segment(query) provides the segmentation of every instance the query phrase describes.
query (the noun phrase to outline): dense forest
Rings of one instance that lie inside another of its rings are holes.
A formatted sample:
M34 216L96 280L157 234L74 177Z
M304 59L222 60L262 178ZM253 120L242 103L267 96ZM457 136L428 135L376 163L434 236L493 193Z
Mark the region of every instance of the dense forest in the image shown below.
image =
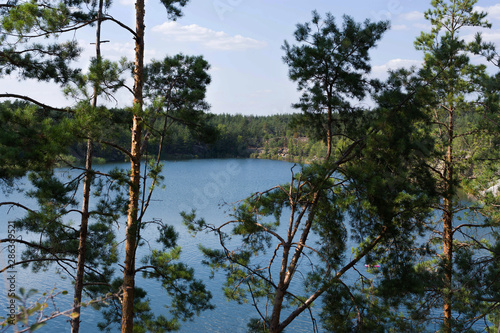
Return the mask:
M206 95L212 80L206 58L179 53L147 62L148 45L145 38L145 0L135 1L135 24L130 26L112 16L115 6L109 1L64 0L12 1L0 5L0 78L7 80L13 76L57 85L69 101L66 107L53 107L26 94L0 93L0 181L4 193L16 192L22 199L1 201L0 208L21 210L22 216L7 223L0 239L7 264L0 271L8 276L6 317L0 314L0 330L34 331L58 317L67 317L67 329L77 333L86 317L81 307L92 306L104 319L95 326L102 331L143 332L171 332L216 306L207 284L180 255L179 230L165 220L147 215L156 188L164 184L164 159L248 157L307 162L288 171L289 182L263 188L232 204L223 221L206 221L204 209L181 212L179 217L188 233L215 236L217 244L199 244L201 263L224 280L220 287L227 301L251 305L254 314L247 324L248 332L276 333L286 331L301 314L309 314L311 332L365 332L500 332L500 183L500 57L496 46L480 33L493 28L475 0L433 0L424 15L431 29L422 32L413 43L422 56L421 66L388 71L386 80L372 78L371 52L391 28L390 21L357 21L352 17L313 12L310 21L296 24L294 34L281 45L282 59L301 97L292 102L295 115L254 116L211 114ZM38 294L27 286L17 286L13 268L30 270L34 274L51 268L71 281L72 291ZM101 32L106 29L123 29L133 43L133 60L113 61L101 52ZM72 36L84 28L95 33L94 51L88 65L77 62L83 51L75 38L61 38L67 33ZM181 17L190 0L161 0L169 23ZM108 107L122 90L130 96L129 106L120 109ZM66 309L45 310L69 292L72 305ZM129 166L102 171L96 163L127 162ZM156 281L158 289L146 290L137 285L139 279ZM161 293L162 313L152 304L148 293ZM67 178L57 177L61 167L72 171ZM157 240L146 239L144 235L153 228ZM20 182L30 182L25 191ZM319 306L316 316L310 309Z
M314 161L324 154L326 150L325 144L320 140L309 139L304 128L294 126L294 115L250 116L222 114L224 115L211 115L206 124L217 130L216 139L211 143L207 143L198 139L185 127L179 124L173 124L167 134L162 152L162 156L167 159L214 158L254 158L275 159L302 162ZM107 149L105 145L95 147L95 157L102 162L123 162L123 156L115 151ZM85 155L84 145L73 147L71 155L82 162ZM129 143L130 139L126 129L122 129L119 135L121 144ZM150 147L154 147L155 142L152 140ZM148 153L154 154L153 148Z

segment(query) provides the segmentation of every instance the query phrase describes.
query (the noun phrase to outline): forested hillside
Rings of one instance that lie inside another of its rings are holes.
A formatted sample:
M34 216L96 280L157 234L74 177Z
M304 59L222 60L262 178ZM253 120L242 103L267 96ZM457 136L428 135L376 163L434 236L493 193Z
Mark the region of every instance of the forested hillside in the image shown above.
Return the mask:
M207 144L194 137L188 129L181 124L172 124L165 139L162 157L169 159L202 158L254 158L275 159L305 162L314 160L323 155L326 149L325 144L321 141L307 138L305 128L294 125L293 115L251 116L222 114L224 115L212 115L207 124L217 130L217 137L214 143ZM123 160L123 155L111 149L106 149L98 145L96 149L96 157L100 158L100 162L115 162ZM124 127L117 135L123 144L130 141L129 133ZM78 159L83 159L84 146L74 146L73 156ZM149 154L154 154L153 148L155 144L151 144ZM126 111L118 110L120 115Z

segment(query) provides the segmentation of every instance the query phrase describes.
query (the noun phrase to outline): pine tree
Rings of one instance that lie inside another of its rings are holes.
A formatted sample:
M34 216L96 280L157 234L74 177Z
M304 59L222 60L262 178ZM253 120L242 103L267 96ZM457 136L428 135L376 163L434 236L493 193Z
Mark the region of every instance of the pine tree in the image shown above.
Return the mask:
M289 67L289 75L291 80L297 82L299 91L303 92L300 102L292 106L303 111L300 122L313 128L313 135L327 144L327 159L332 155L332 139L341 126L350 126L350 118L356 118L355 114L361 111L351 104L349 99L362 100L366 95L370 87L370 83L366 76L371 70L369 63L369 52L381 38L383 33L389 28L388 22L373 23L367 20L361 25L348 16L344 16L342 29L336 25L334 17L328 13L323 21L317 12L313 12L313 20L309 23L299 24L295 33L295 39L300 44L291 46L286 40L282 48L285 52L284 61Z
M434 215L425 222L426 233L420 235L410 251L399 255L406 260L404 264L394 264L395 272L385 272L371 295L382 296L378 300L407 312L406 318L392 318L391 322L402 330L415 331L425 331L440 324L442 332L463 332L475 331L475 324L497 309L499 300L494 275L498 271L496 260L498 214L495 208L499 198L488 190L498 179L498 111L499 89L495 78L487 74L486 65L473 65L469 56L473 53L485 53L491 46L480 42L480 34L475 41L467 42L459 35L463 28L489 28L485 13L475 12L473 7L476 1L432 1L433 8L427 11L425 15L432 25L431 33L423 33L415 42L417 49L424 51L424 68L413 72L420 84L430 90L425 103L420 103L418 107L427 114L428 120L419 125L421 131L429 131L433 138L434 143L426 165L436 183L437 200L431 206L435 211Z
M376 23L365 22L362 26L346 16L343 29L337 28L331 15L324 21L314 12L312 24L299 25L296 34L300 46L285 45L285 61L290 65L290 75L304 92L298 107L305 111L305 124L317 124L315 136L322 137L329 147L323 159L297 171L292 167L290 182L254 194L234 207L231 220L219 226L208 224L202 219L197 219L194 212L184 214L185 221L192 232L209 231L218 235L222 249L202 248L212 270L223 269L227 277L224 287L225 295L231 300L253 304L259 316L249 323L249 331L281 332L300 314L306 311L323 296L339 286L344 286L348 291L352 288L348 274L354 274L354 267L364 259L371 265L375 259L369 255L380 248L408 244L407 237L418 230L429 211L425 206L432 191L422 159L429 145L427 136L416 131L415 123L426 118L418 108L425 99L425 93L405 92L401 84L394 83L386 87L378 82L369 83L366 77L370 70L368 52L388 26L386 22ZM373 110L362 110L352 107L347 100L347 96L362 98L369 93L371 88L381 105ZM355 238L357 246L349 257L348 238ZM339 311L346 304L338 301L334 306ZM313 317L312 332L318 328ZM333 137L343 138L334 141Z
M428 81L434 80L432 84L434 91L436 104L429 108L433 121L437 155L430 165L438 180L441 199L437 209L441 212L442 229L435 237L442 240L443 252L439 259L439 272L443 278L439 288L443 306L443 332L454 332L469 326L468 316L461 324L453 314L467 313L472 301L468 297L469 279L474 279L474 261L471 257L471 252L479 251L485 245L474 244L477 240L474 235L475 231L488 227L488 223L484 224L480 213L482 204L469 203L459 197L461 191L479 199L481 189L479 180L487 173L485 167L494 170L495 165L487 162L497 157L498 150L490 139L498 130L490 120L499 118L488 105L488 95L498 93L498 87L488 91L484 85L488 78L485 65L471 65L470 50L474 45L466 43L458 34L466 27L491 27L485 20L486 13L475 12L473 6L478 1L433 1L433 9L428 10L425 15L432 25L431 33L422 33L415 43L418 50L424 51L425 63L421 75ZM468 223L459 224L458 219L464 210L469 217Z
M18 203L11 203L26 209L29 214L18 222L18 228L40 234L40 243L30 244L24 255L24 263L32 263L35 270L45 267L51 262L62 264L71 276L72 268L66 264L78 263L73 331L78 331L80 295L83 283L91 296L107 292L115 294L123 292L122 331L132 331L134 315L141 325L153 331L163 331L179 328L178 319L188 319L203 310L213 308L209 301L211 296L202 283L194 278L193 270L178 261L180 250L176 245L176 235L171 226L161 223L159 242L163 245L161 250L154 251L144 259L150 264L135 268L136 250L141 240L140 231L146 223L144 219L153 188L161 181L161 146L171 121L180 121L201 137L212 137L211 129L206 126L204 112L209 108L204 101L205 89L210 80L205 71L209 65L200 58L179 58L181 68L185 59L194 59L193 65L194 73L177 71L177 78L185 80L175 88L186 95L174 98L190 97L190 103L178 108L178 101L168 96L159 96L158 87L150 86L150 104L145 110L143 93L144 67L144 1L136 5L137 23L136 31L96 9L97 3L92 4L90 13L70 10L64 1L55 7L44 3L34 4L14 4L3 7L3 27L10 33L4 35L3 71L8 74L17 69L23 78L51 79L65 85L66 95L80 101L66 110L51 107L25 96L4 93L0 96L23 99L43 108L59 112L65 111L64 117L52 128L61 130L58 138L45 147L46 141L40 140L40 156L55 151L45 168L39 167L45 160L34 155L34 163L19 171L14 171L15 161L6 167L5 177L21 176L27 171L36 171L31 177L36 188L29 194L38 200L39 210L33 210ZM131 33L136 42L136 59L133 67L126 60L116 63L105 60L98 54L91 62L88 74L80 75L78 70L70 70L68 62L77 58L78 50L76 44L63 42L49 48L28 46L31 36L51 36L82 28L94 22L99 23L108 19ZM162 316L154 317L146 302L140 300L146 295L133 282L138 271L160 281L172 300L172 319ZM75 139L88 141L87 168L81 169L65 159L66 164L77 170L83 170L81 175L64 183L53 174L53 160L61 160L61 151L73 143ZM90 167L92 147L95 143L115 148L131 160L130 179L126 170L114 170L107 174L97 172ZM102 106L97 105L97 96L112 97L114 92L124 86L123 74L131 68L134 72L135 84L129 91L134 93L134 106L125 112L126 116L119 116ZM122 215L127 216L127 231L124 280L110 281L113 269L112 264L117 260L116 245L111 227ZM64 216L76 210L75 192L84 179L84 198L81 229L74 228L64 220ZM110 132L132 119L132 144L130 150L117 144ZM141 165L149 140L161 142L158 156L148 165L146 174L141 175ZM171 20L181 15L180 7L186 4L187 0L163 1ZM94 210L88 211L88 192L91 185L98 199ZM8 44L12 31L18 32L21 37L16 43ZM88 228L88 234L84 236L87 217L95 220ZM147 178L153 179L149 192L142 182ZM109 323L116 323L116 314L104 311L111 319ZM125 187L130 195L128 200L122 196ZM150 78L166 73L164 67L162 73L152 73ZM140 204L138 198L143 195L147 199ZM65 24L57 24L55 18L61 19ZM37 129L31 123L27 130ZM86 252L83 245L85 239L88 244ZM175 104L174 108L165 105L169 102ZM32 50L34 55L23 57ZM140 297L134 298L136 288ZM176 72L173 65L170 75ZM112 196L106 197L104 190ZM194 79L201 79L193 85Z
M74 307L73 316L71 320L71 333L78 333L81 319L80 317L85 269L85 263L87 247L87 240L89 216L90 195L92 182L92 170L94 143L92 138L87 138L87 148L85 156L85 174L83 184L82 214L80 228L78 252L78 261L76 271L74 293ZM99 0L96 29L96 61L99 67L102 60L100 48L101 44L101 21L104 5L103 0ZM99 86L99 82L95 82L92 101L92 107L94 110L97 106Z
M34 79L63 85L76 77L80 71L71 68L71 63L78 58L80 51L75 42L61 42L45 37L74 29L92 16L92 8L89 13L83 10L83 2L71 1L72 11L68 10L70 5L66 0L51 4L42 3L10 1L0 7L0 76L17 75L19 79ZM51 118L56 122L63 118L59 113L69 113L65 108L55 108L28 97L15 94L3 93L0 98L12 98L26 101L27 103L3 104L3 125L11 124L13 130L4 132L2 147L2 180L11 182L13 178L21 177L29 170L45 170L56 163L56 156L66 151L68 139L63 136L69 129L58 128L61 135L57 136L49 129ZM38 106L38 110L28 104L28 102ZM68 122L63 119L58 126ZM44 43L36 42L44 39ZM30 140L29 146L25 140ZM42 122L43 117L48 120Z
M82 214L82 225L80 230L72 229L63 219L68 212L68 205L74 206L75 202L69 199L76 189L78 180L70 181L66 187L49 170L53 169L56 162L61 163L61 155L69 152L68 147L74 142L75 134L80 133L79 126L87 124L80 123L78 111L51 107L34 100L29 97L3 93L2 97L12 97L33 103L45 109L28 126L39 127L41 123L54 128L41 130L45 132L41 135L25 133L26 137L19 142L30 139L35 143L19 148L24 151L35 149L40 156L38 163L44 163L43 169L27 162L25 153L19 156L24 160L16 163L26 166L20 176L28 171L37 172L31 175L35 188L29 195L37 198L40 210L36 211L26 208L29 215L17 222L18 228L40 233L40 243L26 243L30 248L24 252L24 262L36 262L33 266L35 270L45 266L47 262L55 261L65 270L72 271L71 266L79 251L75 298L80 304L83 278L85 270L85 250L76 248L72 239L78 239L85 244L87 240L87 222L90 215L97 212L89 213L88 201L91 182L85 181L86 192ZM2 7L2 49L0 53L1 75L18 73L20 79L36 79L40 81L50 81L65 85L78 79L79 71L71 69L70 63L76 59L80 51L75 42L60 42L56 37L60 34L77 30L93 21L95 5L88 6L84 2L30 3L16 1ZM89 239L89 243L102 248L102 254L94 252L88 255L88 260L97 273L103 261L98 256L109 255L108 260L104 260L104 268L113 262L113 256L108 252L112 239L102 230L97 231L98 225L94 225L91 229L94 233ZM58 141L60 146L58 151L39 144L47 140L53 140L53 147ZM12 118L7 123L10 127L5 133L13 133ZM36 43L36 39L43 39L50 42ZM7 169L13 170L12 165L6 164ZM78 315L72 323L79 323ZM12 140L7 149L12 150ZM50 133L57 130L57 136ZM26 107L27 112L34 107ZM89 12L82 11L85 6ZM45 223L52 224L49 229ZM95 237L101 238L97 243ZM92 283L92 277L87 282ZM49 122L54 119L57 123Z

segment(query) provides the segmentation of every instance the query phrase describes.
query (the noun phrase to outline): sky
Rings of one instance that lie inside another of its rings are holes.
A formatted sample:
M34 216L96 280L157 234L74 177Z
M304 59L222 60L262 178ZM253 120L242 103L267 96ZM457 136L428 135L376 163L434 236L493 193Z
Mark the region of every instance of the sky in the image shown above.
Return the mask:
M392 26L371 53L372 77L383 79L387 76L387 70L402 67L417 66L422 63L423 53L414 49L414 41L421 31L430 31L430 25L423 14L430 6L430 0L205 0L191 0L183 10L183 17L174 22L168 20L164 7L156 0L147 0L146 13L145 62L180 53L188 55L202 55L211 65L210 73L212 81L208 89L206 98L211 107L211 112L219 114L271 115L294 112L290 104L298 101L299 95L295 83L289 80L287 66L282 59L284 52L281 47L286 39L291 44L295 43L293 35L297 24L311 21L313 9L323 16L328 12L334 15L340 26L343 15L349 15L359 22L368 19L372 21L389 20ZM65 99L60 88L51 84L42 84L35 82L19 82L16 77L0 78L0 91L28 95L47 104L59 107L71 105L73 101ZM102 45L102 56L112 60L118 60L123 57L133 60L134 42L130 34L108 20L102 26L102 39L110 41ZM500 48L500 3L496 0L479 0L476 6L478 10L486 11L493 28L482 31L485 40L493 42ZM115 0L107 13L131 27L135 27L134 0ZM60 38L77 39L84 50L78 66L85 68L95 51L91 43L95 38L95 31L89 28ZM117 94L117 107L129 106L133 100L129 92L124 91ZM475 31L463 29L464 38L472 38ZM477 58L474 62L483 62L483 59Z

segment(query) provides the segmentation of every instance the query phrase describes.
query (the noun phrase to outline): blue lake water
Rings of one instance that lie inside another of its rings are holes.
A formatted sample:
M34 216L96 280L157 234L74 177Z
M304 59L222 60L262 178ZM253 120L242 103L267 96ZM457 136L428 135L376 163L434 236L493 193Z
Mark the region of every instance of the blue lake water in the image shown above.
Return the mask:
M202 278L213 295L213 302L216 306L215 310L205 312L191 322L183 323L180 332L246 332L248 319L258 315L252 305L246 304L241 305L226 301L221 289L224 280L223 273L217 274L214 279L209 279L210 270L201 264L202 256L198 249L199 242L209 247L218 248L218 239L211 235L203 234L193 237L181 223L180 212L196 209L198 216L217 226L228 220L228 210L231 204L243 199L251 193L265 190L275 185L290 181L294 164L281 161L242 159L167 161L164 167L165 189L156 188L150 207L147 212L146 220L159 219L174 226L179 234L178 244L182 246L181 260L194 268L198 278ZM50 271L34 274L29 270L16 269L16 287L34 288L42 292L57 288L56 291L68 290L68 295L58 295L55 301L58 308L62 310L71 308L73 289L70 279L64 279L55 273L55 265ZM168 312L164 307L166 296L159 283L138 276L135 284L147 290L153 308L157 314ZM100 313L91 309L84 309L82 315L81 332L100 332L95 325L102 318ZM0 234L2 238L7 236L7 222L23 215L22 209L16 208L0 207L0 212L3 219ZM312 332L311 321L308 314L302 314L286 330L292 332ZM69 332L69 324L66 318L61 317L50 322L37 332ZM1 306L0 317L7 313L7 300L5 296L9 284L4 276L0 284ZM143 232L144 237L153 243L158 234L156 228L152 227ZM105 172L115 167L128 168L128 164L99 165L98 169ZM16 201L22 198L19 194L13 193L1 201ZM74 171L60 170L58 174L62 177ZM18 244L16 252L18 261L22 250ZM33 206L33 202L23 198L22 203ZM139 259L148 248L142 248L138 254ZM117 234L122 235L125 229L123 224ZM6 260L5 251L2 259ZM24 239L29 236L22 234ZM294 170L299 170L298 165Z
M227 302L221 289L225 278L222 272L216 273L214 279L209 279L210 269L201 264L203 257L197 248L200 243L207 247L220 248L216 236L203 234L193 237L182 224L180 212L195 209L198 216L215 225L219 225L229 220L228 210L238 201L243 199L252 193L265 190L273 186L290 181L294 164L280 161L245 159L216 159L208 160L166 161L163 169L165 189L156 189L144 220L159 219L174 226L179 235L178 243L182 248L181 260L195 269L197 278L202 278L213 295L213 302L216 306L215 310L205 312L190 322L182 323L180 332L246 332L248 319L259 317L255 309L251 304L240 305L233 302ZM8 300L6 296L9 286L9 277L14 274L17 293L22 286L26 289L34 288L42 292L68 290L68 295L58 295L54 303L61 311L71 309L73 290L71 279L62 277L56 273L57 266L53 266L49 271L33 274L31 270L15 269L15 273L5 273L0 276L0 316L5 316L8 312ZM155 313L169 315L165 308L166 295L157 281L143 279L139 273L136 280L136 285L146 290ZM100 312L87 308L82 311L81 333L100 333L96 325L102 318ZM8 233L8 222L23 215L23 210L4 206L0 210L0 238L6 238ZM300 333L313 332L309 313L303 313L290 324L286 331ZM68 318L61 317L51 321L37 333L70 332ZM29 207L35 207L33 201L14 192L9 195L3 193L0 201L18 201ZM142 232L144 238L152 244L157 237L157 230L154 226ZM105 172L117 167L128 169L129 164L110 164L96 167L101 171ZM0 267L5 267L8 254L4 245L0 259ZM62 169L57 171L60 177L74 175L76 171ZM125 228L124 220L117 232L118 239L123 239ZM138 249L138 261L148 250L148 246ZM31 237L18 231L15 235L27 240ZM362 261L357 265L357 269L367 274ZM22 248L18 244L15 252L19 261ZM311 311L318 321L319 305ZM300 274L294 277L299 283L291 288L300 288ZM112 332L120 332L117 326ZM300 166L295 166L294 171L298 171ZM53 309L51 304L46 313ZM74 223L78 225L77 214ZM121 272L117 270L116 275L120 276Z

